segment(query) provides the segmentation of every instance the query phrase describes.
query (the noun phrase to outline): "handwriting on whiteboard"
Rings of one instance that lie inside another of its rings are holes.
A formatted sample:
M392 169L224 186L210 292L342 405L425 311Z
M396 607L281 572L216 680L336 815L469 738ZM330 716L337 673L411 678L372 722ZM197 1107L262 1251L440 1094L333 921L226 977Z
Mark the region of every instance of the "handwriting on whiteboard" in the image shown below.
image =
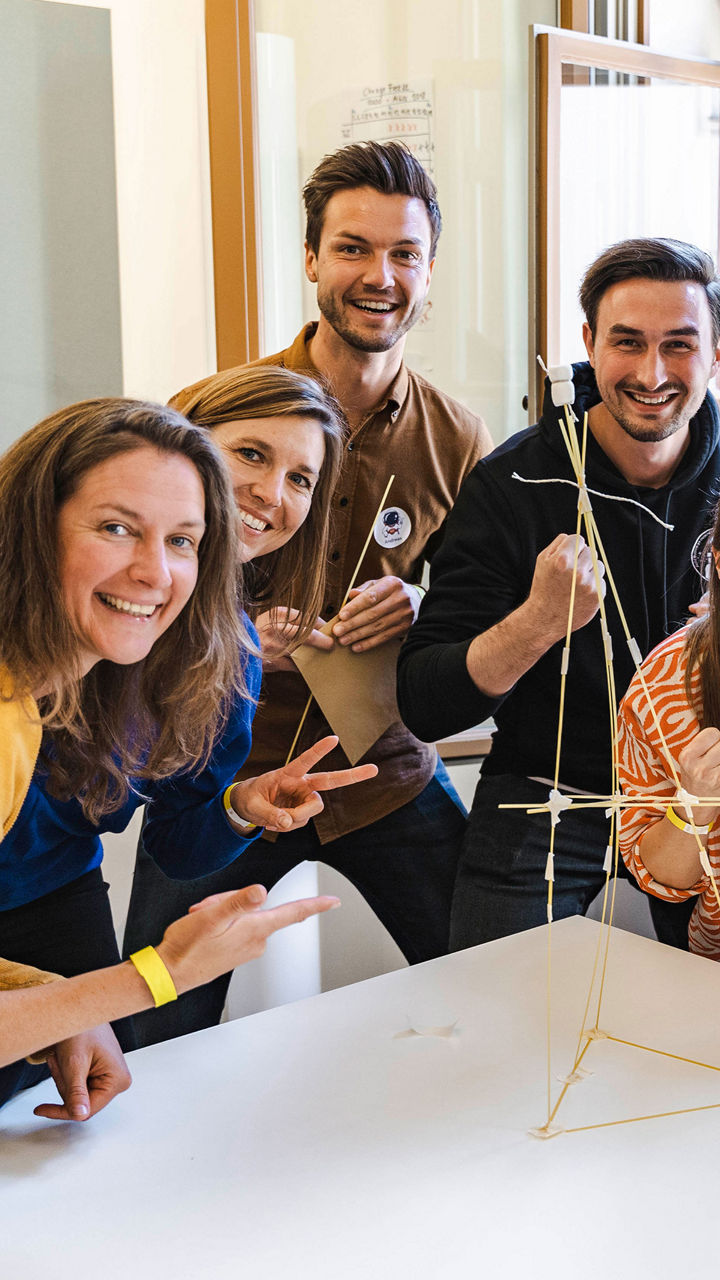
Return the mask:
M346 112L341 127L341 136L344 143L369 140L382 142L402 140L429 172L433 173L434 148L433 131L433 97L431 80L419 80L364 87L348 95Z

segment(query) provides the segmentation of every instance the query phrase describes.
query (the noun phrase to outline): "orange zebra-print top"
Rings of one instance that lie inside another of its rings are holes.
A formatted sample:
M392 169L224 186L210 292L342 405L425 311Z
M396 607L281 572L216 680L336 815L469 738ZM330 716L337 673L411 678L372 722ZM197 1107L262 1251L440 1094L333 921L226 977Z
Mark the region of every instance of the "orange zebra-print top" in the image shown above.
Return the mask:
M624 795L656 796L672 800L676 788L658 730L651 713L649 701L636 673L620 705L618 727L619 775ZM689 923L689 945L691 951L720 961L720 913L709 878L704 875L689 889L677 889L658 883L650 874L642 861L642 840L645 833L664 816L663 811L640 805L620 811L620 851L627 867L644 890L670 902L679 902L696 895L698 900ZM700 730L698 719L686 699L684 686L686 665L684 649L688 628L684 627L655 648L641 666L667 747L679 775L678 756ZM709 833L707 847L710 864L716 877L720 872L720 829L719 825ZM699 679L697 668L693 675L693 694L696 702L699 696Z

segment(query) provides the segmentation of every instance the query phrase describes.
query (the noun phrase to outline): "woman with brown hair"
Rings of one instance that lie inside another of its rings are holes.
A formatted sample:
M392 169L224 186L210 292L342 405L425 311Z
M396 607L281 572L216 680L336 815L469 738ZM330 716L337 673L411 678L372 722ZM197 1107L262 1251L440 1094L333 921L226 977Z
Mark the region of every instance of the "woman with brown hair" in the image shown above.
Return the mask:
M642 797L637 805L621 811L620 848L627 866L644 890L668 902L689 904L688 949L720 961L720 908L712 880L720 875L720 625L720 504L704 555L709 587L708 610L657 646L643 662L640 675L634 677L621 704L619 714L619 775L624 795Z
M137 805L149 800L148 843L161 860L180 847L188 875L213 852L216 867L236 856L265 824L282 831L303 824L322 804L317 791L372 775L362 769L342 775L304 775L335 741L320 743L290 768L227 787L249 750L251 717L259 689L259 661L254 636L239 606L235 511L224 468L213 443L172 409L121 400L95 400L62 410L30 431L0 459L0 719L0 953L7 961L1 986L43 986L58 968L67 976L114 964L118 957L101 871L100 830L122 830ZM21 989L4 994L0 1003L0 1062L43 1043L48 1026L55 1038L68 1011L71 1029L98 1022L98 1009L121 1015L150 1004L157 993L145 960L140 981L124 966L78 984L53 983L46 993ZM67 1105L40 1108L40 1114L85 1118L127 1084L127 1073L108 1027L56 1045L50 1055L54 1078ZM191 924L181 921L164 950L181 987L214 975L229 953L213 909ZM0 1101L34 1079L17 1063L0 1072ZM234 932L239 959L248 958L248 937L255 945L263 928L253 921ZM229 916L262 899L262 891L234 897ZM304 907L301 916L328 904Z

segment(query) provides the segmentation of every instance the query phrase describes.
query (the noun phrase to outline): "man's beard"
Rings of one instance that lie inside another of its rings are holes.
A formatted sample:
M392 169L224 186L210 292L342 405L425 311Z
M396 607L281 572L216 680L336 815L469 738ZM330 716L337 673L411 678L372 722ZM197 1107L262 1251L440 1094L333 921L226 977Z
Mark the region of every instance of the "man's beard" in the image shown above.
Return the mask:
M687 425L687 416L684 412L680 412L661 424L653 424L649 422L644 426L628 417L623 413L614 413L613 415L620 426L631 438L643 442L659 442L668 438Z
M665 392L673 391L681 393L677 409L671 418L655 424L651 418L643 419L633 417L624 407L622 401L622 393L629 390L635 392L634 388L614 388L613 407L610 411L620 427L632 438L641 442L656 443L669 438L680 430L686 427L693 414L688 411L689 394L686 387L678 385L664 388ZM637 391L637 394L652 394L650 393ZM605 400L606 407L610 408L607 400Z
M317 292L317 302L319 310L329 325L347 344L355 349L371 353L380 353L391 349L404 336L420 317L425 300L406 310L393 328L377 334L358 332L353 325L346 309L336 304L334 294L323 291L320 285Z

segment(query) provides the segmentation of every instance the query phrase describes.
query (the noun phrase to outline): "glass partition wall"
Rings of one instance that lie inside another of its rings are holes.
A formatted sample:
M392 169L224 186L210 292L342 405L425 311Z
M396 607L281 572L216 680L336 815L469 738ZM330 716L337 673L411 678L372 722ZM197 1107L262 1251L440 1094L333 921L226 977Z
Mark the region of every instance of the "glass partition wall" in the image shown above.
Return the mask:
M303 224L299 194L302 183L323 155L353 140L399 138L407 142L431 171L438 186L444 225L426 317L408 335L407 358L413 368L484 416L496 441L528 424L522 400L527 391L527 32L530 22L556 20L556 0L518 0L500 5L491 0L447 0L440 15L435 0L309 0L256 0L260 193L264 314L262 346L268 354L291 341L303 322L315 317L314 291L306 284L302 263Z

